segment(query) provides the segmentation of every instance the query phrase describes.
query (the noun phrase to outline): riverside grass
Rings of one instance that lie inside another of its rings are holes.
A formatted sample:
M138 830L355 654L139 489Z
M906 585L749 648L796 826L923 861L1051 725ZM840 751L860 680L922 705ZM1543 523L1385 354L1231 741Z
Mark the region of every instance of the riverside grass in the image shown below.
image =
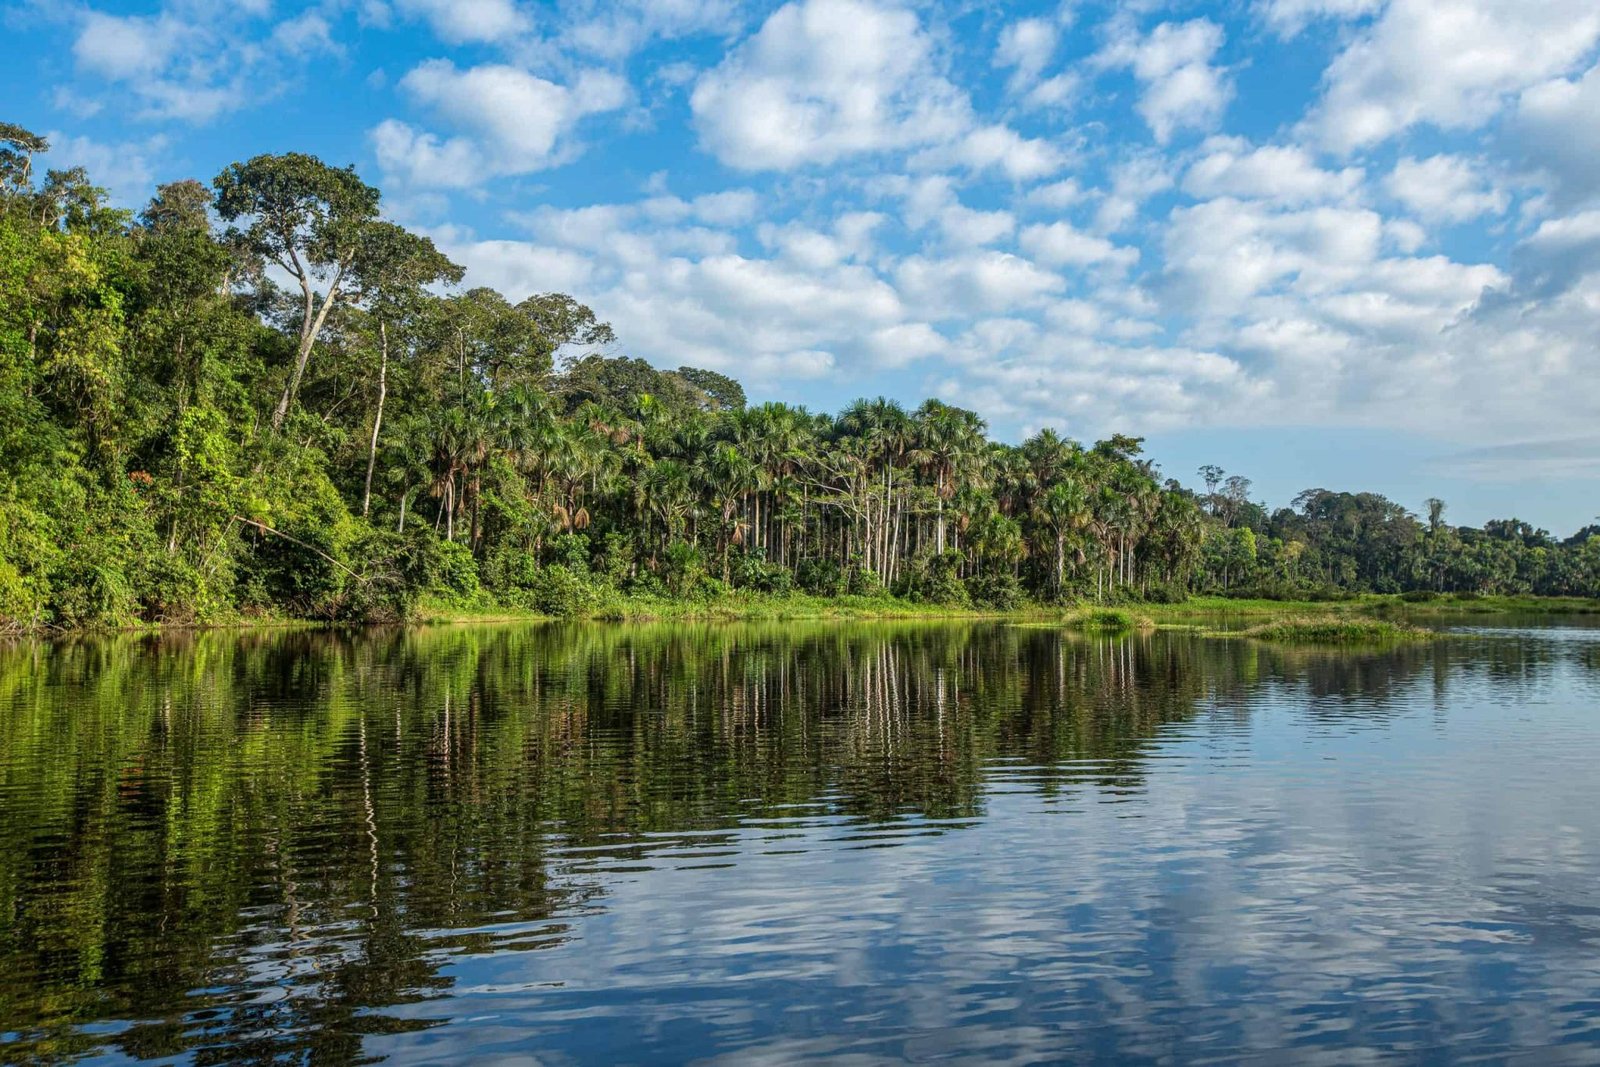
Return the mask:
M1437 632L1403 623L1362 617L1326 617L1318 618L1290 617L1276 620L1243 630L1242 635L1257 640L1286 644L1315 645L1386 645L1435 639L1440 636Z
M1406 620L1491 615L1600 615L1600 599L1517 596L1441 597L1416 603L1395 595L1368 594L1339 601L1281 601L1203 596L1172 604L1097 605L1092 603L1026 604L1008 609L935 603L887 596L817 596L805 594L735 593L703 600L617 595L566 617L486 600L468 603L422 599L404 625L494 624L551 621L562 617L595 621L640 622L683 619L696 621L928 619L1009 621L1017 624L1055 626L1102 634L1127 634L1157 630L1189 630L1209 636L1254 636L1288 642L1287 631L1270 636L1249 632L1292 620L1306 633L1333 622L1391 621L1400 629L1415 630ZM316 628L331 624L270 614L240 615L199 623L148 623L96 629L121 632L153 632L213 629ZM34 636L60 636L77 631L45 632Z

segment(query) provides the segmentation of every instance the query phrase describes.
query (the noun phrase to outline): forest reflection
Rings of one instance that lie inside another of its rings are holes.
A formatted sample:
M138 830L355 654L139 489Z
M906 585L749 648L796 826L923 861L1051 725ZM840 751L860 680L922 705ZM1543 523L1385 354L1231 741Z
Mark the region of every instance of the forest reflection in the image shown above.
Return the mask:
M1526 682L1564 657L1593 672L1595 644L1416 645L1371 655L1323 655L1177 633L1092 639L1025 624L780 624L632 625L556 624L384 631L182 634L11 646L0 652L0 1060L54 1059L107 1046L139 1059L190 1054L198 1062L359 1060L365 1035L424 1025L385 1010L449 990L442 967L455 952L532 951L583 936L584 917L606 907L607 878L666 862L738 863L741 835L891 826L952 833L984 817L987 793L1000 777L1051 798L1137 794L1169 730L1203 716L1246 721L1263 686L1290 687L1324 714L1386 715L1475 671Z

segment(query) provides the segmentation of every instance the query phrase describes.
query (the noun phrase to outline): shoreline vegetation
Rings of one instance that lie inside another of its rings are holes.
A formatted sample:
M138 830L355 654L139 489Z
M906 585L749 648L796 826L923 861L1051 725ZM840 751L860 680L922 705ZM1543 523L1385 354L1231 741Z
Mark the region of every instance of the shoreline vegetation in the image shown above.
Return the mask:
M1441 597L1420 603L1392 595L1369 594L1335 602L1287 601L1200 596L1175 604L1027 604L1003 610L881 597L741 596L708 601L626 598L587 614L562 616L489 603L470 608L423 602L402 624L409 628L578 622L627 624L668 622L723 623L771 621L998 622L1077 631L1098 636L1122 636L1163 631L1189 631L1206 638L1247 639L1284 644L1331 646L1374 646L1439 639L1441 633L1426 622L1479 621L1489 617L1600 616L1600 598L1501 596ZM61 639L114 634L166 634L199 631L258 631L313 630L373 624L273 616L251 616L200 622L150 622L71 630L12 631L12 639Z
M1436 498L1416 512L1374 493L1308 489L1283 507L1255 500L1249 478L1205 465L1194 490L1163 474L1132 435L1081 443L1046 427L1016 444L995 439L979 414L932 398L913 408L884 397L856 400L829 414L780 401L750 404L741 384L715 368L664 369L625 354L611 326L573 295L462 288L464 272L426 238L383 217L381 193L355 172L294 152L235 162L209 181L171 180L138 213L115 208L83 168L49 169L46 139L0 121L0 635L212 625L396 624L447 619L1021 618L1114 633L1193 623L1202 616L1413 619L1434 614L1519 610L1591 610L1600 591L1600 522L1562 538L1515 518L1453 526Z

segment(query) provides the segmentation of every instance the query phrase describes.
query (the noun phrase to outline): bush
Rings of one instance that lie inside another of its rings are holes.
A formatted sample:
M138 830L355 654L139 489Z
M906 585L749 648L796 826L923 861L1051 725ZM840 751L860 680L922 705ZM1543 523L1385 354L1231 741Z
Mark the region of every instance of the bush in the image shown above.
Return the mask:
M937 604L966 606L970 600L968 589L959 576L959 570L963 559L962 552L949 548L943 554L925 554L914 557L907 565L904 576L902 590L904 594L914 599Z
M706 577L703 555L696 545L678 539L668 546L662 577L670 594L676 598L692 597L699 589Z
M827 597L836 597L847 593L849 584L843 568L834 560L826 558L802 560L796 570L795 579L801 589L808 594Z
M633 546L624 535L617 531L609 531L603 537L595 557L594 570L613 586L621 586L635 572L635 555Z
M591 613L602 607L608 598L609 589L603 586L587 573L576 571L563 564L555 564L540 569L534 578L529 591L530 606L542 613L560 617L580 617Z
M758 548L747 551L742 551L732 557L730 569L734 587L772 594L786 594L791 591L795 583L795 577L789 570L767 560L763 551Z
M1189 597L1187 590L1180 583L1154 583L1146 589L1144 596L1145 602L1159 604L1173 604L1184 603Z
M140 614L145 621L189 623L215 616L225 608L225 598L217 594L214 587L217 583L209 583L194 564L178 556L158 553L140 569L137 592Z
M548 562L561 565L576 573L587 573L590 568L590 544L587 536L579 533L561 533L550 539L546 555Z
M482 588L476 562L471 551L464 543L446 540L437 544L437 568L433 576L432 591L442 594L455 603L467 603L479 598Z
M508 544L503 544L496 547L482 563L479 568L482 584L498 602L506 605L529 608L533 607L531 591L537 583L540 569L532 553Z
M1008 571L999 571L970 577L965 581L966 589L972 603L976 605L1002 611L1014 610L1025 603L1025 594L1019 579Z
M109 561L73 555L68 557L69 562L53 579L51 583L55 593L49 608L55 624L65 628L93 628L123 624L134 618L137 604L132 585L122 569Z

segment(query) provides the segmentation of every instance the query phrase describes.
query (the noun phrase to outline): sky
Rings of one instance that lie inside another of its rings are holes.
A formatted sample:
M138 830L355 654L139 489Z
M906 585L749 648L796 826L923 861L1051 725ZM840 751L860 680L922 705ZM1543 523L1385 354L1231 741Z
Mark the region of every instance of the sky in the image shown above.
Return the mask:
M1460 524L1516 515L1564 536L1600 515L1600 12L1595 0L1236 0L1226 3L903 4L882 0L532 2L528 0L156 0L138 4L27 0L0 9L10 61L0 71L1 118L49 135L52 165L84 164L119 203L137 208L160 181L211 175L260 152L304 151L356 169L383 190L387 215L430 236L468 270L466 285L491 285L515 300L534 292L567 291L616 327L618 353L734 374L752 395L833 411L857 396L935 397L978 411L1005 441L1050 426L1087 442L1117 432L1140 436L1164 473L1193 486L1205 462L1254 479L1254 495L1278 507L1307 487L1381 492L1413 509L1440 495Z

